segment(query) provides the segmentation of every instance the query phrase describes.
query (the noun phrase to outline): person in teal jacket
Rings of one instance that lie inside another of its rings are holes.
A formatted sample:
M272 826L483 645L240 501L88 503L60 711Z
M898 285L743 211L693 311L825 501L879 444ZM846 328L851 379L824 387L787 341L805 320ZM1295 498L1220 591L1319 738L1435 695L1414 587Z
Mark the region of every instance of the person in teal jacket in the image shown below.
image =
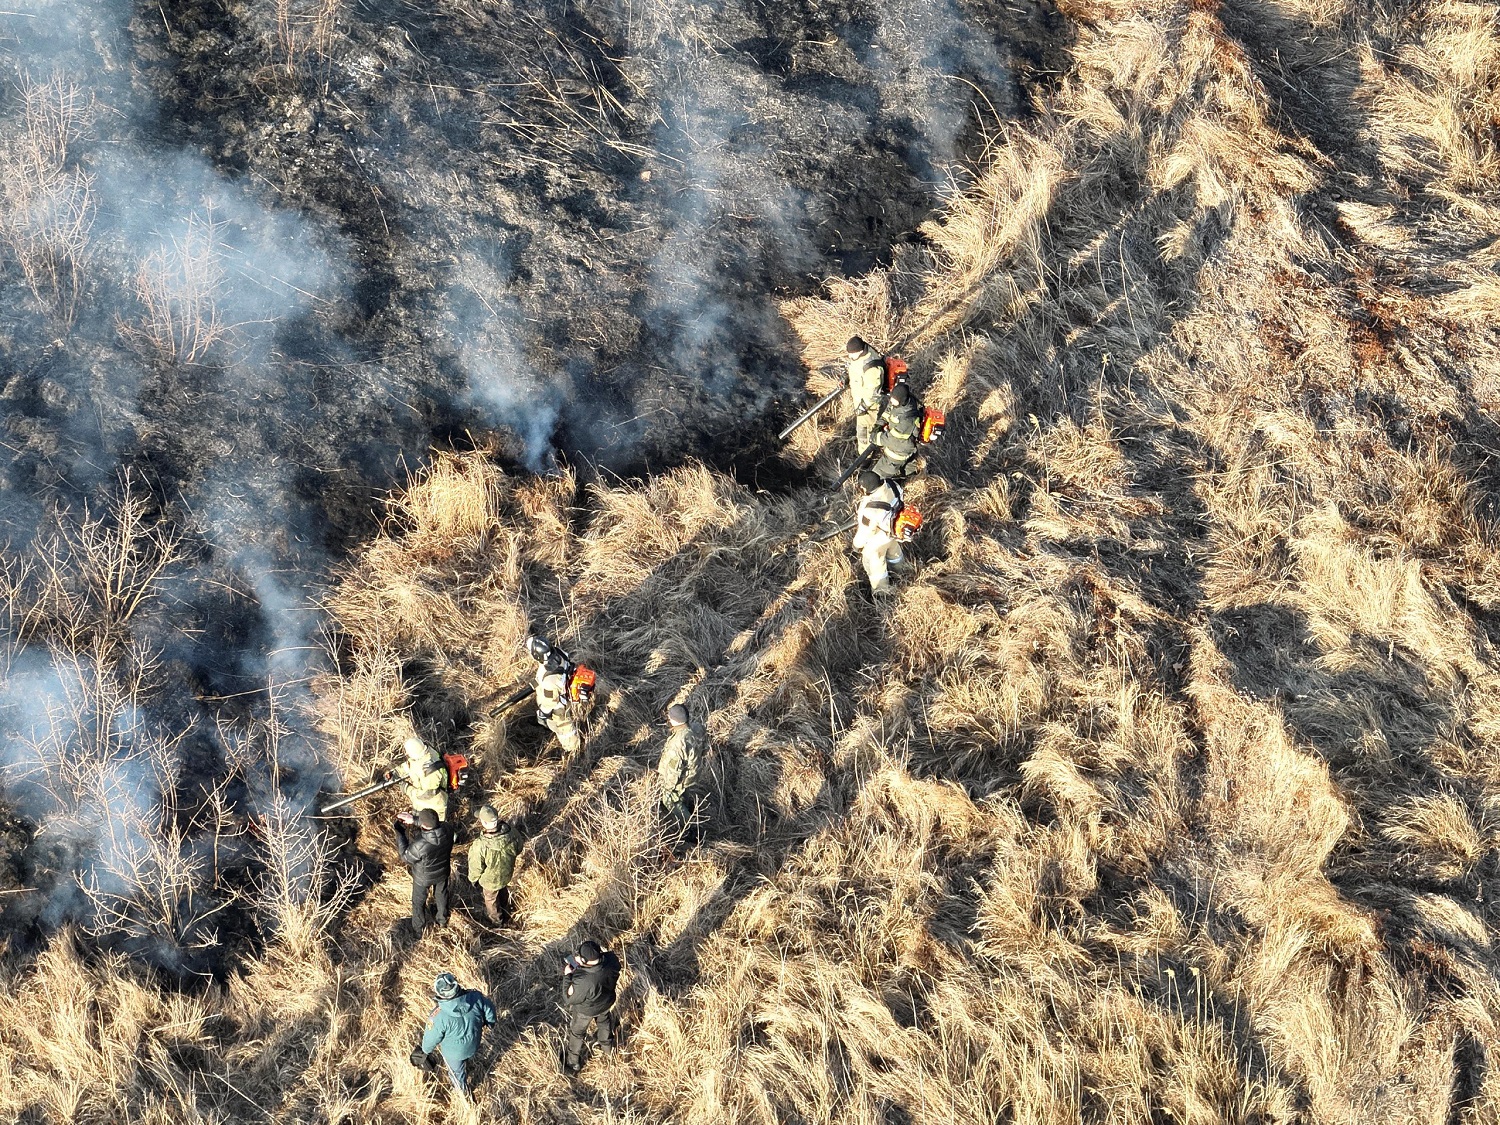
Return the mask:
M420 1047L413 1055L413 1064L423 1065L434 1048L440 1050L455 1090L465 1098L470 1096L471 1085L466 1072L466 1065L477 1053L484 1028L495 1026L497 1019L496 1009L490 1000L477 991L461 989L455 976L447 971L435 978L434 993L437 1002L429 1016Z

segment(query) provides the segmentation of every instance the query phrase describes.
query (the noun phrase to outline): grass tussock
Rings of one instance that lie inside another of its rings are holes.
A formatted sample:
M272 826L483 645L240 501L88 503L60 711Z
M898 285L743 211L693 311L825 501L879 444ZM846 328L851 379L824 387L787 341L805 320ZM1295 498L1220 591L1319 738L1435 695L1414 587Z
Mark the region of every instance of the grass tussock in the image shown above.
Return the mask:
M225 985L173 994L121 960L83 957L69 940L8 964L0 1109L60 1120L226 1120L259 1112L283 1121L472 1121L406 1062L438 970L485 989L502 1009L479 1115L502 1121L841 1122L1486 1122L1500 1114L1495 894L1500 802L1495 477L1487 455L1500 354L1481 318L1491 296L1493 18L1481 4L1070 0L1072 67L1029 121L1012 125L916 243L886 268L785 307L815 373L854 331L903 354L950 428L911 494L929 518L915 545L919 572L876 609L844 544L808 535L843 511L812 487L768 495L694 465L642 482L584 485L573 475L512 478L477 456L439 456L389 503L389 520L327 597L339 665L317 685L320 725L349 786L363 782L411 731L473 756L485 798L522 822L528 837L514 889L521 927L495 935L460 912L451 930L402 949L403 876L298 900L312 919L286 928ZM562 953L586 935L621 950L627 1050L569 1084L559 1073L555 981ZM521 646L531 630L553 637L601 674L584 752L562 755L525 714L490 715L496 697L532 669ZM677 864L665 860L651 772L672 701L706 720L713 740L708 844ZM800 430L788 452L815 478L848 452L827 420ZM388 793L361 820L352 845L392 872Z

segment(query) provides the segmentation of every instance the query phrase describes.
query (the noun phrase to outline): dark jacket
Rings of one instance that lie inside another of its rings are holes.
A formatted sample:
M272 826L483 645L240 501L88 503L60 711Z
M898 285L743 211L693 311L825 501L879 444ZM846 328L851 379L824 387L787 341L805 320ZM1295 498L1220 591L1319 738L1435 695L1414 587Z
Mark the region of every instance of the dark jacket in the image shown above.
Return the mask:
M467 990L452 999L438 1001L429 1017L420 1048L424 1054L440 1047L444 1058L452 1062L459 1062L473 1057L477 1052L483 1028L496 1025L497 1012L492 1002L477 991Z
M454 839L451 826L441 821L436 828L424 831L416 828L409 829L399 823L395 827L397 852L401 861L410 868L413 878L429 882L446 881L449 877L451 855Z
M921 424L922 410L917 404L910 402L904 405L890 403L882 415L883 429L876 435L876 441L886 456L897 462L904 462L913 458L917 451L917 434Z
M597 965L579 967L565 978L564 1005L581 1015L597 1016L606 1012L615 1004L617 983L621 970L621 962L615 953L605 951Z

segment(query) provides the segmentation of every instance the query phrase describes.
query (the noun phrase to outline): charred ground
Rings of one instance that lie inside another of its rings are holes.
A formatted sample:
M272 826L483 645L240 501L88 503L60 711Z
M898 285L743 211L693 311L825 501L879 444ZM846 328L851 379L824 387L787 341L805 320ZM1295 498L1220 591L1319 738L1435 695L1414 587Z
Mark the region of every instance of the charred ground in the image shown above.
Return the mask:
M411 4L394 1L353 5L328 50L295 69L269 65L259 43L266 17L259 5L176 3L137 15L132 34L153 64L142 77L162 93L163 128L229 172L265 185L279 203L323 215L350 239L357 264L353 299L339 332L362 362L378 362L418 392L409 404L438 445L489 428L473 407L474 349L490 353L538 452L555 412L560 453L623 473L678 464L684 456L749 467L776 454L769 435L803 390L803 368L774 298L813 292L823 277L888 261L892 245L910 238L932 209L940 186L1003 120L1028 111L1030 92L1065 36L1059 17L1044 5L715 4L711 5Z

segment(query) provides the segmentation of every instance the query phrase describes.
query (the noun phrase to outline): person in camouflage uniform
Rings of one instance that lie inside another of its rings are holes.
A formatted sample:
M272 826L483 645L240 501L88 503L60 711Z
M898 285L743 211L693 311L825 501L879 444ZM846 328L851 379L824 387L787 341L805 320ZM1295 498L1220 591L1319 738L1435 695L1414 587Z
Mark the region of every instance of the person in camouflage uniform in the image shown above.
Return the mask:
M477 818L482 832L470 844L468 852L468 879L480 888L489 920L498 925L509 921L511 914L510 883L513 875L520 842L511 826L500 818L493 807L486 805L478 809Z
M680 839L693 839L698 833L698 806L701 795L697 789L708 748L707 730L699 723L690 721L687 710L682 704L674 704L666 712L671 731L658 763L658 776L661 806Z

